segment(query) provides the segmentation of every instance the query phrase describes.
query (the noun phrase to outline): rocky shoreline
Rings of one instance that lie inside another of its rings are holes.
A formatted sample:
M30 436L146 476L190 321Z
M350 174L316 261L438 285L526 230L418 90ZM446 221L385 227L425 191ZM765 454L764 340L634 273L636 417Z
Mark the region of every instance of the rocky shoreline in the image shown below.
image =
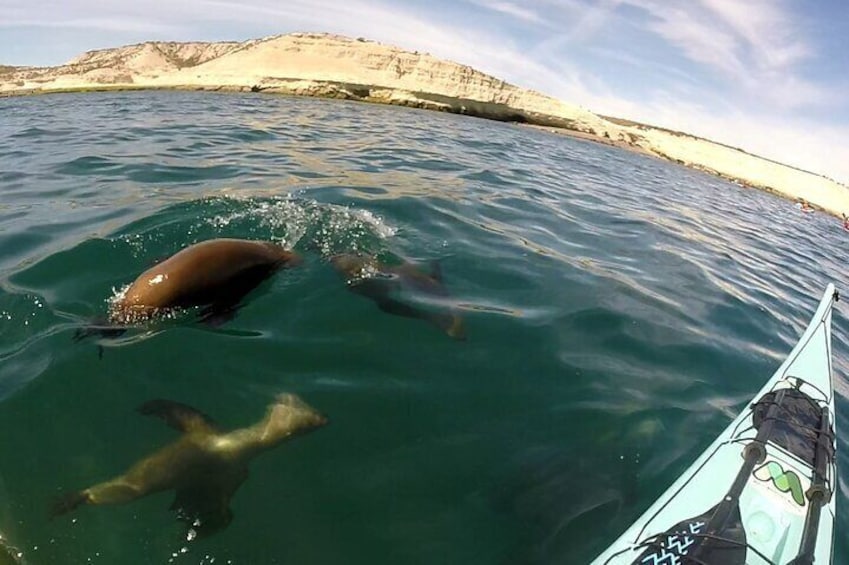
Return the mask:
M240 42L202 43L153 42L88 52L61 66L40 68L0 66L0 96L99 91L143 90L156 89L246 92L341 99L402 106L474 116L487 119L525 124L652 155L791 199L804 198L817 208L837 216L849 211L849 188L826 177L771 161L740 150L683 133L599 115L531 90L520 88L460 64L366 40L325 34L291 34Z

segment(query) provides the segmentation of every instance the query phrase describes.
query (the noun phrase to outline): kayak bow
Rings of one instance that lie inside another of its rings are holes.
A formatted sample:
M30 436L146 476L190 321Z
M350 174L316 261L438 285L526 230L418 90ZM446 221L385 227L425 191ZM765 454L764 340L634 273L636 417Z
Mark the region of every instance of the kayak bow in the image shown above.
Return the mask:
M839 295L830 283L811 321L791 353L750 404L656 502L594 561L593 565L796 565L831 563L835 507L834 490L836 482L834 398L831 359L831 314Z

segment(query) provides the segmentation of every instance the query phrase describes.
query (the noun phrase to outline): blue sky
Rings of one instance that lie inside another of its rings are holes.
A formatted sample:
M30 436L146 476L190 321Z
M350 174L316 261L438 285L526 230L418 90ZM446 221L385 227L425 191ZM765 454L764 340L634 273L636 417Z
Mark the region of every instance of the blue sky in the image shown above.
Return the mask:
M58 65L87 50L149 40L239 40L295 31L325 31L372 39L467 64L521 86L530 87L603 114L629 118L698 134L849 183L849 3L845 0L494 0L144 0L103 2L99 0L0 0L0 64Z

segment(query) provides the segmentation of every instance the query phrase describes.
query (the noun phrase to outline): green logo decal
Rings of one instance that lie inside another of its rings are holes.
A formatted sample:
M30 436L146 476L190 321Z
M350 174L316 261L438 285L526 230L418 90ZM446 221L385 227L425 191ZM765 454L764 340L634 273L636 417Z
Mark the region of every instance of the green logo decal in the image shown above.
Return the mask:
M779 463L775 461L769 461L754 471L753 475L758 479L765 482L772 481L775 486L783 493L789 492L796 503L801 506L805 506L805 497L799 477L793 470L785 471Z

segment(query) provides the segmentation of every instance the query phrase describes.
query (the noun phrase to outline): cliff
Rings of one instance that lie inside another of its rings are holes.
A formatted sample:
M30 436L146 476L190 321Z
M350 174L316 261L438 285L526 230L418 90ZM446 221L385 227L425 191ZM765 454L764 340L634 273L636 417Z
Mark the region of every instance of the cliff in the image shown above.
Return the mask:
M0 66L0 95L24 94L53 91L152 88L173 88L267 92L360 100L466 114L504 121L521 122L578 132L594 140L636 149L790 197L801 196L834 215L849 211L849 189L822 176L788 167L735 149L681 133L604 117L532 90L520 88L460 64L366 40L323 34L290 34L240 42L200 43L153 42L87 52L62 66L42 68Z

